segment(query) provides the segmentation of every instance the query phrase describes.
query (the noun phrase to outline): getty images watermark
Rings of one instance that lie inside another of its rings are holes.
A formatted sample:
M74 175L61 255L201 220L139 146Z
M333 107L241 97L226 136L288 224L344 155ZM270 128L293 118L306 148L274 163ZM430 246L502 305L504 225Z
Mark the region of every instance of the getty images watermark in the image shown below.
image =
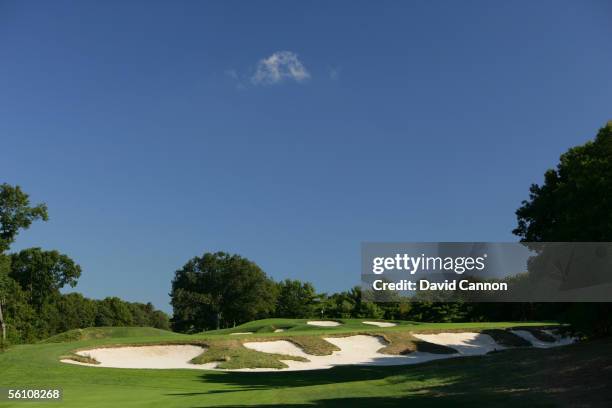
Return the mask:
M362 294L366 300L381 302L408 301L519 302L612 302L612 243L525 243L430 242L426 243L362 243L362 263L361 280Z

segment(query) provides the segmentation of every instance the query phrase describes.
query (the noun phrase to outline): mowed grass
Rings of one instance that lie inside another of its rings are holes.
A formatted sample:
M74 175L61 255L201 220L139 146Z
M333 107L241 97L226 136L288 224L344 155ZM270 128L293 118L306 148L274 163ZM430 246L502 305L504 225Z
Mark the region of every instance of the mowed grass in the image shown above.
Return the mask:
M15 346L0 355L0 386L39 388L60 387L64 389L64 402L51 404L60 407L175 407L256 406L276 405L301 407L312 406L348 406L352 407L425 405L432 406L460 405L503 406L518 402L532 406L551 406L575 402L584 405L604 405L611 401L609 386L612 382L612 343L608 341L593 342L546 350L519 348L480 357L469 357L437 361L419 365L394 367L348 366L324 370L297 372L247 373L186 370L115 369L77 366L60 363L58 359L74 350L113 344L156 344L170 342L239 342L253 335L231 336L225 331L208 332L192 336L168 333L153 337L137 328L124 328L124 337L89 338L70 342ZM249 327L285 324L291 327L284 333L258 333L257 338L291 338L295 341L322 335L371 332L392 336L408 336L410 331L487 330L526 325L522 323L428 324L402 322L399 326L385 329L363 325L358 321L344 321L343 326L331 328L301 328L302 321L272 319L245 324ZM47 407L49 403L0 403L1 407ZM243 325L234 331L247 331ZM530 326L542 326L536 322Z

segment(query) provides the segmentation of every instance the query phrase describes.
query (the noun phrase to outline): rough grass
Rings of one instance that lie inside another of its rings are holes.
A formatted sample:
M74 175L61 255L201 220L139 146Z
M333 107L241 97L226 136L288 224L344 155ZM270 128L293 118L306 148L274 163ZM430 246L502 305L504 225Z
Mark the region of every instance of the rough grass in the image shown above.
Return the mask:
M60 359L66 359L76 361L82 363L89 364L93 364L97 365L101 363L97 361L97 360L88 355L80 355L75 353L71 353L67 355L65 355L60 357Z
M446 346L436 344L421 340L413 336L411 332L384 332L377 334L380 336L388 343L386 346L379 350L380 353L394 355L405 355L417 351L439 354L453 354L458 352L456 349Z
M40 341L40 343L55 343L72 342L95 339L119 338L134 337L172 336L178 335L169 331L147 327L91 327L93 328L75 329L64 332Z
M246 348L240 340L222 340L214 342L210 342L207 350L190 361L194 364L202 364L214 362L218 362L217 368L226 369L255 368L275 368L279 369L288 367L281 360L290 360L306 362L308 360L302 357L278 354L265 353Z
M486 329L479 332L490 336L499 344L506 347L529 347L533 345L527 340L507 330L497 329Z
M556 341L555 337L543 331L541 327L521 326L513 328L515 330L521 330L530 332L534 337L541 341L546 342L551 342L551 343Z

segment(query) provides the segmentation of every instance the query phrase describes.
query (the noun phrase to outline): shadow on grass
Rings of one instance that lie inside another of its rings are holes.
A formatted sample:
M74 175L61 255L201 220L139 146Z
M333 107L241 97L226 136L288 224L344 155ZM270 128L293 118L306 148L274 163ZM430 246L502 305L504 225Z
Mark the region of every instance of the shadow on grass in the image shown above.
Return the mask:
M551 349L513 349L484 356L450 359L409 366L343 366L325 370L295 372L202 374L201 380L209 385L217 383L220 389L199 393L170 394L179 397L185 397L259 390L277 390L281 392L294 388L333 384L337 385L337 393L313 390L309 403L268 405L266 406L317 407L352 407L431 406L505 406L516 404L527 406L555 406L606 407L612 406L612 340L605 340ZM356 397L366 386L379 387L381 396L372 396L370 390L368 396ZM255 400L248 400L242 405L222 405L232 407L263 406ZM362 382L370 380L381 380L371 385ZM193 401L193 408L200 407L198 402Z

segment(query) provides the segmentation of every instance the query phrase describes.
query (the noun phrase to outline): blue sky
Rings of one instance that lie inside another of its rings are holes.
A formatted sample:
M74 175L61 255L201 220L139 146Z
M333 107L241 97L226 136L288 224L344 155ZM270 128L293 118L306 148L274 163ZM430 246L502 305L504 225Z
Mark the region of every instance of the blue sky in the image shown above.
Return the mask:
M150 301L167 312L172 273L193 256L218 249L238 253L255 261L275 279L296 278L312 281L320 291L342 290L358 283L361 241L513 241L514 212L529 189L568 147L586 142L612 115L612 7L608 1L440 2L418 1L252 2L0 2L0 8L0 181L23 186L34 202L47 202L51 219L22 233L13 249L35 246L60 249L81 264L84 272L76 290L97 298L113 295L134 301Z

